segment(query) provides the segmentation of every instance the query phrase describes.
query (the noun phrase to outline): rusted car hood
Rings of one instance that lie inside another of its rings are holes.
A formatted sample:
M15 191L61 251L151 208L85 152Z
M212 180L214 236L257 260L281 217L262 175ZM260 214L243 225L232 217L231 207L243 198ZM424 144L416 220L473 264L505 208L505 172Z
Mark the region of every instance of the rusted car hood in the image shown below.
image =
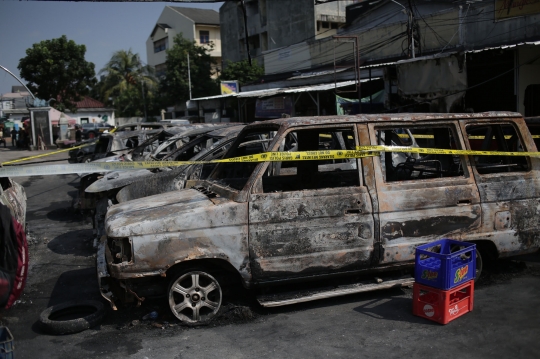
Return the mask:
M205 217L207 208L214 205L205 195L198 191L193 189L175 191L126 202L110 207L107 213L105 226L107 235L114 238L170 232L177 232L185 229L185 221L188 216L191 220L194 224L193 217L201 218Z

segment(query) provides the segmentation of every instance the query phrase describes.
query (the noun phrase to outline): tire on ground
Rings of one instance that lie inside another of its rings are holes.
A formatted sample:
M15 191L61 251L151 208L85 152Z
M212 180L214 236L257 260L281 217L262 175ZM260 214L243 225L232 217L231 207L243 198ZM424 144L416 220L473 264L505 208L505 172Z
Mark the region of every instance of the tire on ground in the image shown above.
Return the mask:
M48 333L53 334L68 334L80 332L100 324L103 319L105 311L105 308L102 302L91 300L75 300L52 306L46 309L41 313L39 321L41 328ZM63 320L62 317L74 318Z

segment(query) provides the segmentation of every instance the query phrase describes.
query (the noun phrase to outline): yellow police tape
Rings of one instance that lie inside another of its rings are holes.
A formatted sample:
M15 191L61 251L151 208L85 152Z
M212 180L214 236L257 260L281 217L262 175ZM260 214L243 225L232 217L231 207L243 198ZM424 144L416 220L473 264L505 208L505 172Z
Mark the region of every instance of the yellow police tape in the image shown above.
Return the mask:
M37 166L12 166L0 168L0 177L12 177L46 175L54 175L80 173L88 174L115 171L135 170L165 167L173 167L196 164L252 162L259 162L329 160L360 158L378 156L380 152L394 152L428 154L470 155L477 156L519 156L540 157L540 152L508 152L486 151L441 149L397 146L360 146L353 150L334 150L291 152L268 152L246 156L206 161L155 161L133 162L93 162L81 164L76 164Z
M434 135L417 134L413 134L413 137L417 139L433 139ZM483 139L486 137L484 136L470 136L466 137L470 140L473 139L477 140L479 139ZM409 134L399 134L397 135L401 138L409 138ZM512 135L506 135L504 136L507 140L512 138ZM532 137L535 139L539 139L540 135L533 135ZM493 139L495 139L495 136L493 136Z
M95 144L93 143L89 143L91 144L86 144L68 148L51 152L46 153L38 155L21 158L22 159L13 160L2 163L2 165L10 165L16 163L22 162L35 159L40 158L59 153L66 152L76 149L89 146Z
M4 165L9 165L17 163L44 157L51 155L69 151L80 148L86 147L95 144L93 143L89 143L87 144L81 145L42 154L9 161L1 163ZM433 135L413 134L413 137L419 139L433 139L434 137ZM484 139L484 136L469 136L468 139ZM409 134L399 134L399 138L409 138ZM321 134L320 137L324 137L331 138L331 135ZM540 138L540 135L533 135L532 138L536 139ZM509 135L505 135L505 139L509 139L513 136ZM113 133L115 129L113 130L108 133ZM352 135L347 138L352 139ZM496 153L500 155L500 151ZM527 156L523 154L519 156ZM416 152L419 153L426 153L424 152Z

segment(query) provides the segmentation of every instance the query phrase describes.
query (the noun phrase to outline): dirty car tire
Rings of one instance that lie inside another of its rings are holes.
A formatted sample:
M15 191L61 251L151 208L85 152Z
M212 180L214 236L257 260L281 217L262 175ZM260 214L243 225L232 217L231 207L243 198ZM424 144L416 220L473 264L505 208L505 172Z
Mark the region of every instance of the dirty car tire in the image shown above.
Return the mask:
M183 272L173 278L169 286L168 291L169 306L172 313L175 316L183 323L191 326L206 324L220 312L223 295L221 288L218 281L211 275L205 271L197 269L191 269Z
M483 260L482 256L481 251L477 249L476 254L476 265L475 278L475 282L479 280L480 276L482 275L483 267Z
M80 332L100 324L103 319L105 311L103 303L92 300L77 300L75 301L70 301L49 307L41 313L39 321L42 329L48 333L53 334L67 334Z

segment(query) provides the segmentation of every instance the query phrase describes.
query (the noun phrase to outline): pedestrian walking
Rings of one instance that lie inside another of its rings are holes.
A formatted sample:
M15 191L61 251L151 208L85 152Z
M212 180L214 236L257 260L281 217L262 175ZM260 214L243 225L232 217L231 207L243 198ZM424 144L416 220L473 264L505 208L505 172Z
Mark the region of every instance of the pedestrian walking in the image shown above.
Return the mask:
M11 131L12 145L12 147L16 147L17 133L16 129L14 127Z

